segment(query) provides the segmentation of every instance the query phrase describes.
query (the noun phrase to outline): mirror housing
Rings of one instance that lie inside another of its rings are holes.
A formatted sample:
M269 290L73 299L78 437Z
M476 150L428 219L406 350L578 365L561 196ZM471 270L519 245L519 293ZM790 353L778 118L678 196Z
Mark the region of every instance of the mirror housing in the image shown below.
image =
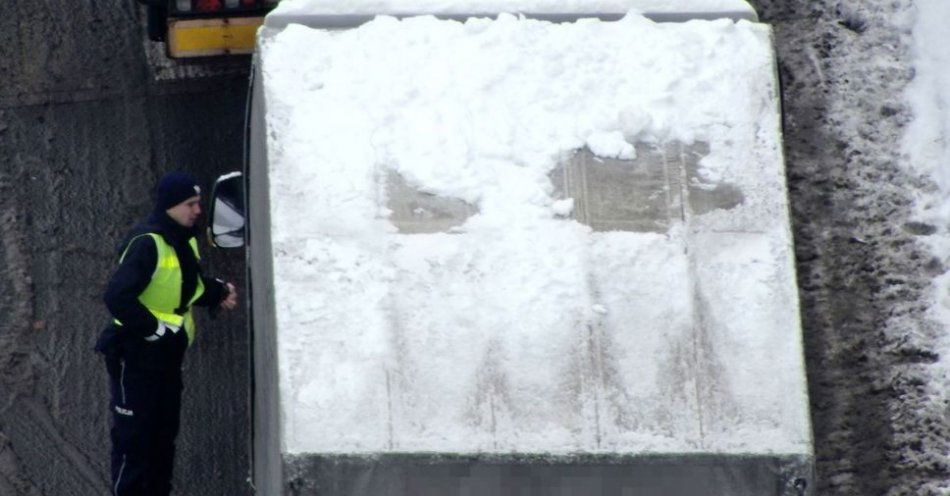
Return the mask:
M208 236L211 244L218 248L237 248L245 246L246 207L244 177L241 172L234 172L220 176L216 181L212 190L210 212L210 224L208 228Z

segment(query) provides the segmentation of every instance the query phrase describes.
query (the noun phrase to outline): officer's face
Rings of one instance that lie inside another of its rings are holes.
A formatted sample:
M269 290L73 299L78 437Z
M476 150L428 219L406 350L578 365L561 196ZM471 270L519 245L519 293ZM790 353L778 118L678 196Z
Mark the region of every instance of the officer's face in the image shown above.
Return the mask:
M192 227L201 213L200 200L200 196L196 195L166 210L166 213L179 224L185 227Z

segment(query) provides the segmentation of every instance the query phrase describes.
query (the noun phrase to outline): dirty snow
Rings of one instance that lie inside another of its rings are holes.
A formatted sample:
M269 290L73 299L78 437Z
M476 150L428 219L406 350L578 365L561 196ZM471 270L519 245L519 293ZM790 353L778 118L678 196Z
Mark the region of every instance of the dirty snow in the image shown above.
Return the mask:
M545 23L509 16L459 22L382 17L356 30L328 32L292 25L263 46L269 146L284 450L288 452L654 452L809 453L810 439L778 127L769 29L763 25L725 20L660 25L633 13L618 22ZM635 158L637 143L709 143L699 172L704 180L727 182L743 191L745 202L730 211L714 210L661 233L599 232L566 218L574 203L553 197L549 174L564 155L584 147L608 157ZM385 206L385 175L394 170L417 190L477 205L477 212L452 233L398 235Z
M946 49L950 38L947 22L950 18L950 3L942 0L916 0L917 16L915 24L912 49L914 56L915 79L908 85L905 95L914 115L904 136L903 149L909 158L910 167L914 170L929 175L940 188L934 193L921 195L917 203L917 218L922 222L936 227L938 231L925 239L935 256L945 261L950 249L950 52ZM934 319L950 328L950 272L945 272L934 280L935 304L932 309ZM945 327L938 352L941 358L941 370L937 375L935 383L945 396L950 395L950 346L950 334Z

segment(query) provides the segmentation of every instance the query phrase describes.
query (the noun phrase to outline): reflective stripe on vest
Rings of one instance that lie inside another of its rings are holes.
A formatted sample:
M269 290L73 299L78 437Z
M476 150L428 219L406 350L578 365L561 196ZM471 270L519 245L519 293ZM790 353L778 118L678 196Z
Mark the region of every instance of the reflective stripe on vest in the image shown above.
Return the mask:
M189 346L193 341L196 331L191 306L204 292L204 284L199 276L194 294L187 305L188 309L183 316L175 313L181 302L181 295L182 273L177 255L173 247L164 240L158 233L147 233L135 237L131 240L120 258L120 264L124 258L129 246L137 239L143 236L149 236L154 240L157 251L157 261L155 270L147 287L137 298L157 320L176 326L184 326L187 334ZM200 260L196 238L191 238L189 243L197 260ZM116 319L115 323L121 326L121 322Z

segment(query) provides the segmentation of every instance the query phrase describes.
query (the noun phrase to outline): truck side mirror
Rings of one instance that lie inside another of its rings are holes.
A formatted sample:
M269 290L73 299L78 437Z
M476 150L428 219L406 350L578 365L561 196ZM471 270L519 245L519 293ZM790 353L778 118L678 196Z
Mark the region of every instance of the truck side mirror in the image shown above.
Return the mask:
M244 246L245 226L245 195L243 177L242 172L233 172L220 176L216 181L212 190L210 213L211 223L208 229L210 242L214 246L220 248L236 248Z

